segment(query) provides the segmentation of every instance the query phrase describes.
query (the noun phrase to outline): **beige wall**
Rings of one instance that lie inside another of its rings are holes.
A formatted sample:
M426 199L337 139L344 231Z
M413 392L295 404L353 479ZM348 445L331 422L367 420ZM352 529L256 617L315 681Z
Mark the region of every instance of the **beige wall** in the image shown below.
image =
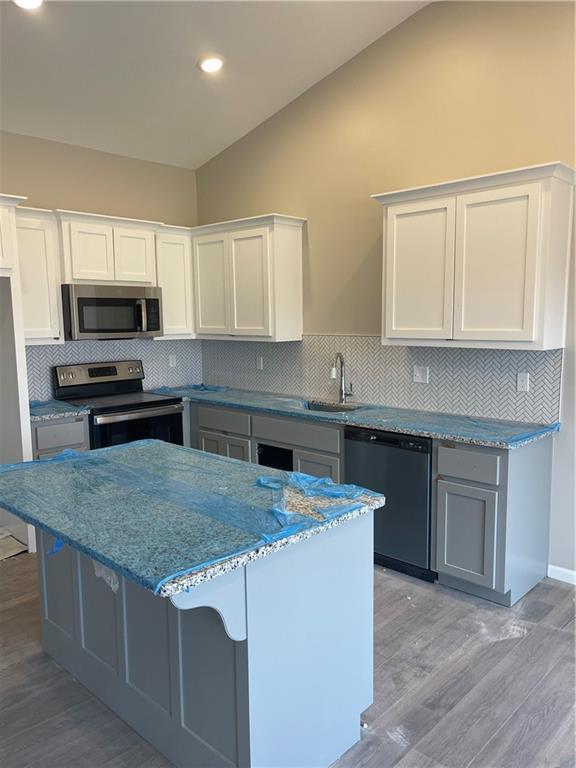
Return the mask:
M0 134L0 192L27 195L29 199L27 205L48 208L60 208L163 221L170 224L191 225L196 224L196 188L194 171L115 155L56 142L4 132Z
M368 196L373 193L554 160L574 163L573 7L568 3L448 3L427 6L197 171L200 223L274 211L309 217L308 254L305 266L305 332L379 334L381 297L381 210Z

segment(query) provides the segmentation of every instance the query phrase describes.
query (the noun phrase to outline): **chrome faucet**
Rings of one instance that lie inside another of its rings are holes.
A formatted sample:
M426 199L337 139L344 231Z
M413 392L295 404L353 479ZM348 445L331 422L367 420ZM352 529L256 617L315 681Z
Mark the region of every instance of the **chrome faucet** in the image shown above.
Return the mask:
M345 372L345 362L342 353L338 352L335 357L333 366L331 370L331 379L337 379L337 370L338 362L340 365L339 392L339 403L343 404L346 403L346 398L352 395L352 384L350 381L349 388L346 387Z

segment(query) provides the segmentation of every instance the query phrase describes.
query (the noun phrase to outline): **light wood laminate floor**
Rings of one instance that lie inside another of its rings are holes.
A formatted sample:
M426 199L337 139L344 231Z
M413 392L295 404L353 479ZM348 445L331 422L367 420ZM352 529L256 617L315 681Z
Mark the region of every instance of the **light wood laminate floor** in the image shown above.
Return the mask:
M341 768L574 768L574 647L575 633L574 588L548 578L510 610L435 585L431 585L379 568L375 569L375 702L364 715L367 726L359 743L334 765ZM170 768L171 764L41 651L35 556L20 555L0 563L0 765L4 768Z

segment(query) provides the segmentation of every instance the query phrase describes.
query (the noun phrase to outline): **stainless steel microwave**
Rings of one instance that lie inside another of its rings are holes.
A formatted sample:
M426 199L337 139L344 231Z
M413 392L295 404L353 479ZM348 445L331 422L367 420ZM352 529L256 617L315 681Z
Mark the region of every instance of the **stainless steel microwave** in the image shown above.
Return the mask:
M81 340L96 339L122 339L161 336L163 332L162 315L162 288L64 284L62 290L65 335L67 339Z

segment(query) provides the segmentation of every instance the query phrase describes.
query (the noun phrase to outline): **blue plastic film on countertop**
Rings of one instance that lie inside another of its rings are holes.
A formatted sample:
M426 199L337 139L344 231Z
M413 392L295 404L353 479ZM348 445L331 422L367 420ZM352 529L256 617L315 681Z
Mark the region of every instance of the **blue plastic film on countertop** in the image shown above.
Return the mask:
M303 511L291 511L285 503L286 488L290 487L301 494L306 484L311 488L317 479L302 474L292 479L292 473L269 469L273 482L267 485L258 482L262 467L153 440L143 441L84 453L67 450L52 460L0 466L0 506L148 588L157 592L163 584L177 576L196 571L287 537L347 513L362 489L348 488L338 497L336 484L325 484L333 493L324 492L321 486ZM327 496L343 503L317 508L317 498ZM364 505L356 502L355 510Z
M45 401L31 400L29 404L30 417L31 421L61 418L82 415L89 413L90 409L86 406L78 406L64 401L52 400Z
M340 424L381 430L507 449L518 447L558 431L560 427L559 423L543 424L491 419L428 411L423 411L376 405L361 405L356 410L344 412L324 412L309 409L309 400L300 397L263 392L250 391L223 387L219 391L199 390L196 385L154 390L172 394L193 402L234 408L274 415L296 417L309 421Z

